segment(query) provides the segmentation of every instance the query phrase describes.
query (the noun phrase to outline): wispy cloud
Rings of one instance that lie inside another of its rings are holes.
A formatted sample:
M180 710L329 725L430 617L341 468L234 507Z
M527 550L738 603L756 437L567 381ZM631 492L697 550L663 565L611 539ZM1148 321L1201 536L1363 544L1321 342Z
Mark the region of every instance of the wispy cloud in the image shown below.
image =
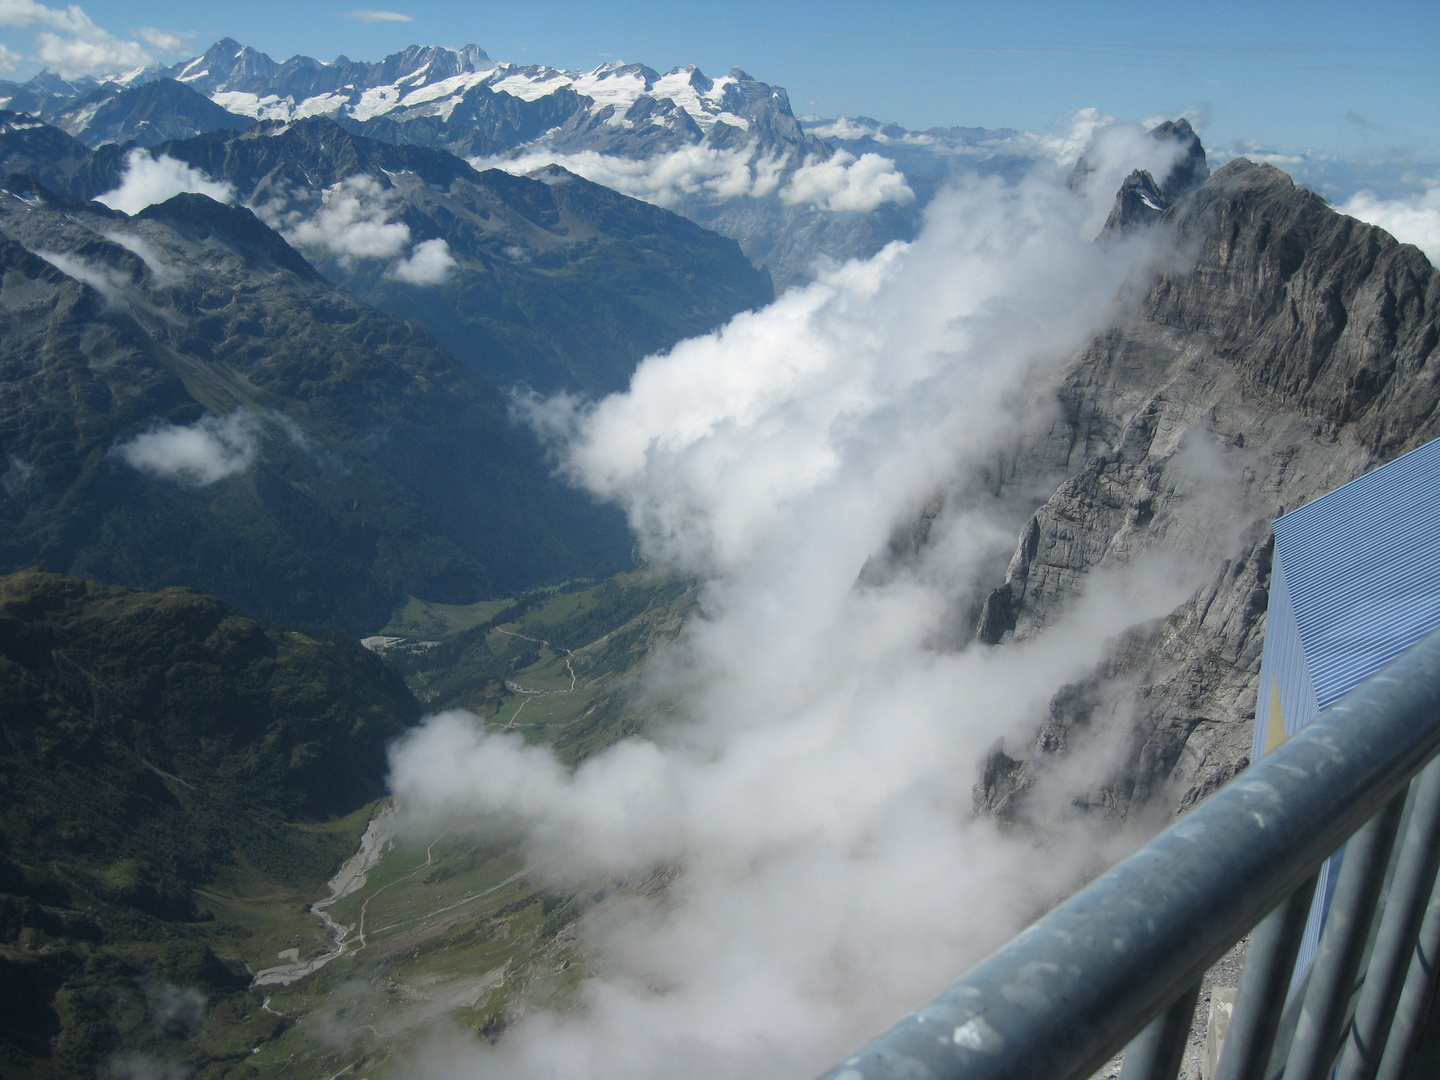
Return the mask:
M160 288L168 288L182 283L186 278L185 269L168 261L155 245L139 236L118 231L111 231L104 234L105 238L129 250L143 261L150 272L154 285Z
M175 33L152 27L141 27L132 31L136 36L162 53L175 54L189 50L189 39L194 37L194 33Z
M112 267L86 259L73 253L55 252L38 247L34 253L68 276L89 286L97 291L110 307L124 307L127 295L133 284L124 273Z
M397 12L379 10L359 9L341 13L342 17L348 18L367 23L407 23L415 21L412 16Z

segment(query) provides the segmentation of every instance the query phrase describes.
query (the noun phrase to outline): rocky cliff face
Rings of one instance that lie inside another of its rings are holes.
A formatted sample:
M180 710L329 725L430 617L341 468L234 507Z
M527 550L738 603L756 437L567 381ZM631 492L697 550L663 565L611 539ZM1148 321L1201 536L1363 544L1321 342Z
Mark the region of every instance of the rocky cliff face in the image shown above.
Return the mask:
M984 601L975 633L992 645L1025 638L1055 620L1100 570L1138 567L1162 553L1192 576L1190 596L1163 620L1133 628L1091 678L1058 694L1031 745L995 748L975 789L977 808L1022 820L1034 795L1044 790L1082 806L1124 816L1144 807L1184 810L1248 763L1271 560L1269 520L1440 434L1440 278L1419 250L1335 211L1274 168L1239 159L1156 216L1183 252L1183 265L1158 273L1143 298L1114 327L1073 358L1051 400L1054 422L1020 444L997 469L998 487L1018 492L1041 485L1054 490L1024 525L1004 579ZM1076 749L1111 740L1106 778L1077 786L1061 765Z

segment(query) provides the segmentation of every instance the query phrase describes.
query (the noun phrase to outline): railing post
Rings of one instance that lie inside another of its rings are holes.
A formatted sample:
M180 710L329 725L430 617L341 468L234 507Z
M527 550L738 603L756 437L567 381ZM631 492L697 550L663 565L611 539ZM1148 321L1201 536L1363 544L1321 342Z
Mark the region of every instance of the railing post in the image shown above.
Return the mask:
M1433 889L1376 1080L1401 1080L1417 1047L1418 1037L1433 1006L1436 989L1437 961L1440 957L1440 880L1437 880Z
M1259 924L1252 935L1240 981L1234 1010L1223 1048L1215 1080L1263 1080L1285 1004L1297 955L1301 946L1318 878L1313 874Z
M1406 792L1400 791L1349 842L1304 1001L1285 1070L1285 1080L1326 1080L1340 1046L1341 1026L1345 1018L1383 884L1395 836L1404 808Z
M1346 1039L1337 1078L1341 1080L1372 1080L1382 1060L1399 998L1440 864L1440 759L1435 760L1415 781L1416 793L1409 827L1405 836L1350 1031Z
M1327 854L1349 841L1317 966L1308 973L1302 1009L1286 1008L1282 1026L1298 1011L1305 1019L1288 1056L1299 1065L1284 1080L1321 1080L1332 1064L1370 931L1409 783L1440 750L1440 631L1435 632L1331 706L1310 724L1134 853L1054 909L929 1002L826 1072L826 1080L1081 1080L1122 1049L1246 933L1314 875Z
M1186 1045L1192 1026L1201 985L1198 981L1148 1025L1126 1048L1119 1080L1175 1080L1184 1056Z

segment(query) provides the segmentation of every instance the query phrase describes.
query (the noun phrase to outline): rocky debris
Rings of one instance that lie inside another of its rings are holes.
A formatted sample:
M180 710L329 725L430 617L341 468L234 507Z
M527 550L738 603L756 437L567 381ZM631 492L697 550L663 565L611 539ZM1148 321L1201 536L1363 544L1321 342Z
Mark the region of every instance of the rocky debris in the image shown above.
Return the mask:
M986 598L975 632L982 641L998 645L1032 636L1065 612L1101 568L1141 573L1159 557L1196 575L1187 599L1161 621L1131 630L1091 678L1060 692L1031 744L995 748L974 790L977 808L1010 820L1023 820L1029 797L1050 778L1073 747L1106 732L1119 740L1108 776L1068 795L1075 806L1124 817L1146 806L1182 812L1248 764L1271 559L1271 519L1440 434L1440 277L1417 249L1337 212L1272 167L1239 159L1158 216L1192 260L1186 268L1161 271L1138 306L1072 360L1054 393L1058 417L1049 429L1020 443L1002 473L1016 489L1058 475L1062 479L1022 529L1004 579ZM1154 186L1134 177L1134 193Z

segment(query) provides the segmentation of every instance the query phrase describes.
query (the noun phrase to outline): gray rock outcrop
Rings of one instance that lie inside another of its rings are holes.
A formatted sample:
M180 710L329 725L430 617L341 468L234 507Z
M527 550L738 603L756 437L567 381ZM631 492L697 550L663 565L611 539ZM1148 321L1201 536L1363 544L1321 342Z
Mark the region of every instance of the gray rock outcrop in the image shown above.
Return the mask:
M1440 434L1440 277L1418 249L1335 211L1275 168L1238 159L1157 215L1155 228L1170 229L1188 264L1158 273L1138 306L1071 360L1054 394L1055 418L1047 429L1021 442L995 472L1015 492L1058 477L1050 496L1025 523L1004 578L984 600L975 634L991 645L1025 639L1057 620L1101 569L1135 568L1161 554L1200 579L1186 600L1161 620L1131 628L1091 677L1057 694L1031 745L995 747L975 788L976 809L1023 821L1033 795L1045 788L1081 807L1124 817L1142 809L1182 812L1248 763L1269 581L1273 518ZM1107 772L1076 787L1061 765L1074 746L1112 739Z

